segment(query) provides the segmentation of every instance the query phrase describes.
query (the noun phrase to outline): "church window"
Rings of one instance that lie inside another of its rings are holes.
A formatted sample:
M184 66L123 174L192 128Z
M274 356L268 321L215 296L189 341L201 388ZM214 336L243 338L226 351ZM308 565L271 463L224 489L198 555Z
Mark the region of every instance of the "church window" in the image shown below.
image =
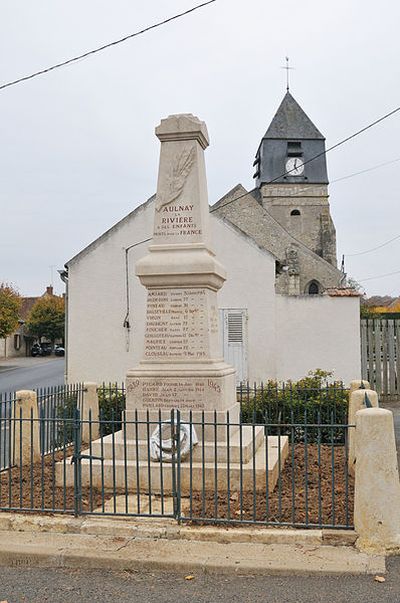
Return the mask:
M301 146L301 142L297 141L289 141L287 144L287 156L290 157L302 157L303 155L302 149Z
M316 281L311 281L307 286L306 292L310 295L318 295L320 292L320 287L318 282Z
M300 216L301 214L299 210L297 209L293 209L290 214L292 216Z

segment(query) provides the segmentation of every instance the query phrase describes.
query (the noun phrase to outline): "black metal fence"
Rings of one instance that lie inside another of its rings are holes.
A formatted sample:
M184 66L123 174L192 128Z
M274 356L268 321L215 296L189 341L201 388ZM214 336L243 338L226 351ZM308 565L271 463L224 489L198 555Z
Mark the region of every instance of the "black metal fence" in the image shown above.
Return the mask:
M0 509L74 514L170 517L182 522L236 524L256 524L277 526L351 528L353 523L353 481L348 472L348 432L355 427L347 425L338 409L343 400L319 399L310 391L306 409L289 408L287 399L277 401L275 410L269 414L257 406L251 417L243 415L248 411L246 404L257 405L264 399L258 388L246 389L246 397L241 392L241 415L248 423L241 420L239 413L181 412L174 410L170 413L137 411L127 416L124 412L124 388L110 385L99 388L100 414L98 419L84 412L82 386L69 386L69 390L38 393L39 416L21 417L10 411L0 417L0 451L3 460L0 475ZM310 412L309 400L334 406L329 415L322 410ZM13 408L16 402L11 396L2 407Z

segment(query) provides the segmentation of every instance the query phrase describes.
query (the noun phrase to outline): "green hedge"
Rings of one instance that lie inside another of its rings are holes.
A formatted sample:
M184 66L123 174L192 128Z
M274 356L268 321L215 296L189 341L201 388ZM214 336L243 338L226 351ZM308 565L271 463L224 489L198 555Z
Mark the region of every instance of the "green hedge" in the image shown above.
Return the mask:
M121 423L122 417L122 413L125 409L126 397L124 388L115 383L116 384L104 384L98 388L99 410L99 417L101 421L100 430L100 434L104 436L114 432L119 431L122 427Z
M327 383L326 379L332 375L319 369L312 372L306 377L296 382L289 382L281 384L271 380L262 385L258 385L252 388L248 386L241 386L238 391L238 398L241 405L241 419L243 423L251 423L268 424L268 433L294 436L296 441L325 442L343 443L345 438L345 429L341 427L330 427L334 425L347 425L348 393L342 382ZM318 424L324 427L315 427L310 425Z

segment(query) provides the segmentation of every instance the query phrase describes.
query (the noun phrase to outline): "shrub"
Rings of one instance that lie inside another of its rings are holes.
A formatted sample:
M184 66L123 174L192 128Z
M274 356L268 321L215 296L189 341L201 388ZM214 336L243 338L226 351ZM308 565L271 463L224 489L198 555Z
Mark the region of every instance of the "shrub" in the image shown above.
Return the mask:
M104 384L98 388L99 410L99 417L101 422L100 427L100 434L104 436L117 431L121 429L122 412L125 410L126 397L124 388L115 383L113 384Z
M344 387L343 382L339 381L329 383L328 380L333 374L317 369L298 381L279 384L275 381L269 380L265 384L251 388L247 386L239 388L238 396L241 406L241 419L243 423L255 423L268 424L268 433L294 436L296 441L331 442L344 443L345 429L340 426L347 424L348 393ZM323 428L309 425L323 425ZM337 424L340 427L331 427Z

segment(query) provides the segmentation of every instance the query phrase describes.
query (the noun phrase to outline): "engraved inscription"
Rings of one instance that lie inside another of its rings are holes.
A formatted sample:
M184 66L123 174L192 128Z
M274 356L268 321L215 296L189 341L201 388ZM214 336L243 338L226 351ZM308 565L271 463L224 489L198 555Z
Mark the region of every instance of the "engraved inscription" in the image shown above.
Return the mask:
M201 359L209 356L207 326L207 312L206 293L205 289L162 289L148 291L144 358L150 360L168 359L172 360L181 359ZM218 319L216 311L211 313L210 326L212 330L218 329Z
M156 215L154 235L155 239L162 237L179 237L177 238L199 236L203 233L197 218L198 212L194 210L194 205L190 203L181 203L162 207L159 211L159 215Z
M203 380L189 380L176 378L171 380L153 379L155 380L145 380L142 385L143 389L142 394L143 408L151 409L155 408L166 409L177 408L202 410L204 407L204 399L205 385Z

